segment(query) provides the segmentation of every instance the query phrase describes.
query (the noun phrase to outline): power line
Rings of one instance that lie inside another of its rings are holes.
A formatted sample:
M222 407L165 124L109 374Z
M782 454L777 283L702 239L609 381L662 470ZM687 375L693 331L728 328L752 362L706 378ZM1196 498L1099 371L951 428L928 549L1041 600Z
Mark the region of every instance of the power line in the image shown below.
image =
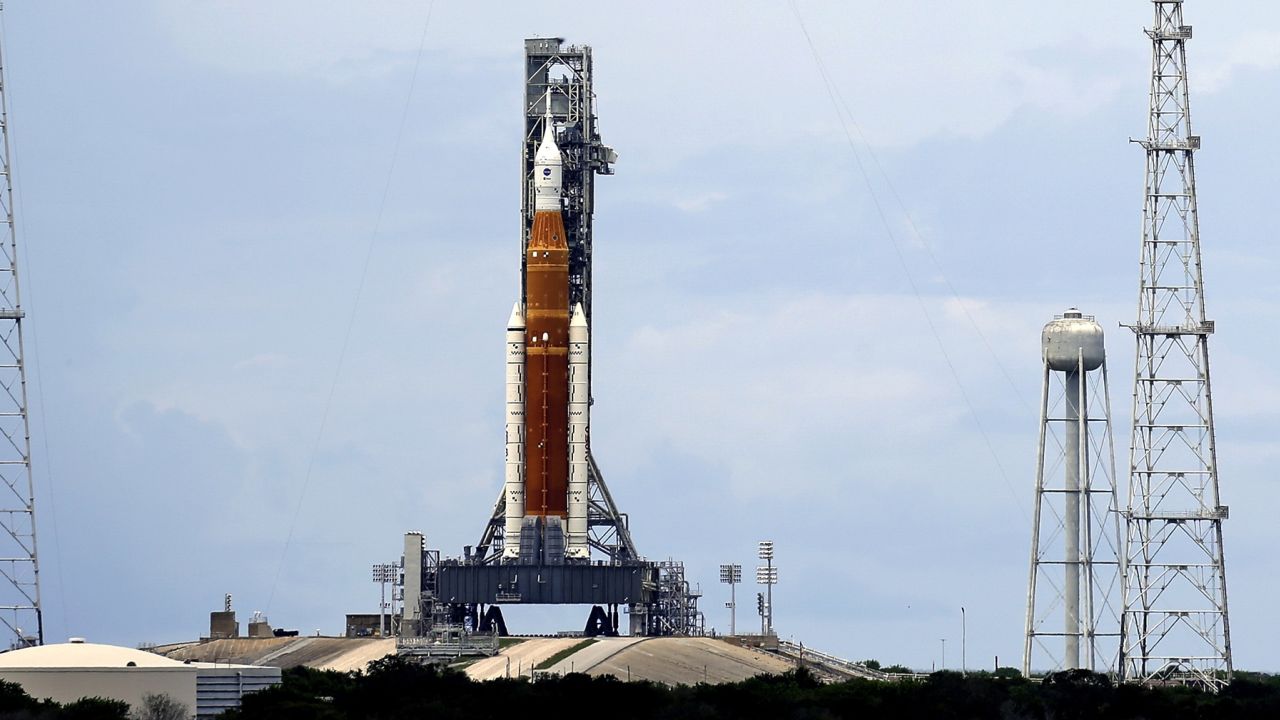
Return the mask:
M334 374L321 415L320 422L310 455L302 485L265 608L270 610L290 546L299 520L332 407L334 397L345 361L372 257L381 226L417 81L434 4L432 0L428 5L413 69L392 150L391 157L373 228L366 246L366 250Z
M850 124L856 125L852 115L835 86L794 0L790 0L789 4L814 59L819 73L837 116L858 170L866 186L877 215L890 241L891 246L934 340L978 431L1004 482L1024 518L1030 523L1030 518L1010 479L967 391L956 367L928 310L927 304L910 270L899 241L893 230L850 129ZM903 211L915 232L920 236L904 206ZM870 147L863 136L863 141L872 157ZM955 295L954 287L947 281L948 286ZM1006 371L1005 375L1012 385L1012 380ZM901 197L894 194L901 206ZM988 342L987 349L995 355ZM961 309L968 315L960 300ZM877 159L877 167L884 173Z

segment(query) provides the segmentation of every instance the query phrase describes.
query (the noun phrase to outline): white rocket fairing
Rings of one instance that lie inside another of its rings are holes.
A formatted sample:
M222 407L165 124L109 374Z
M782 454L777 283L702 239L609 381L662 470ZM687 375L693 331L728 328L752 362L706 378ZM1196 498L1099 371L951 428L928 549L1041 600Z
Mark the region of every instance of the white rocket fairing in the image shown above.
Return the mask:
M550 96L546 97L547 115L544 120L544 131L542 140L535 154L533 183L535 196L534 201L535 213L550 211L560 212L562 208L562 186L563 158L556 142L553 122L550 116Z
M525 504L524 475L525 410L524 406L525 322L521 306L518 301L514 306L507 325L506 342L506 383L505 402L506 410L505 433L505 514L503 559L514 559L519 557L519 539Z
M569 330L569 418L568 422L569 462L566 558L589 560L590 554L587 532L589 453L589 329L581 303L574 307Z

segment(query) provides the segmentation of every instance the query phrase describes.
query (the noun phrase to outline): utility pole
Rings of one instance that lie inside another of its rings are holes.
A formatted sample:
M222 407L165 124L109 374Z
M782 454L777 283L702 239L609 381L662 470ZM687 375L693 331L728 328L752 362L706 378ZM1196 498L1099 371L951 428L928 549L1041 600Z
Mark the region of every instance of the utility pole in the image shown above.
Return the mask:
M12 181L13 174L3 55L4 48L0 48L0 146L3 152L0 164L4 184L0 191L0 222L4 222L3 237L0 241L0 384L5 389L0 394L0 431L5 439L0 444L0 480L6 486L0 506L0 572L5 577L0 583L0 619L11 649L43 644L43 619L40 601L39 570L37 555L35 513L22 324L25 316L19 297L19 277Z
M1232 665L1223 544L1223 525L1229 510L1220 500L1208 347L1215 324L1206 318L1193 156L1202 144L1191 125L1185 48L1193 29L1184 23L1182 0L1153 0L1154 25L1145 31L1153 44L1147 138L1137 141L1146 153L1138 312L1132 328L1137 344L1128 508L1126 514L1125 568L1120 658L1122 678L1135 682L1180 681L1216 691L1231 681Z

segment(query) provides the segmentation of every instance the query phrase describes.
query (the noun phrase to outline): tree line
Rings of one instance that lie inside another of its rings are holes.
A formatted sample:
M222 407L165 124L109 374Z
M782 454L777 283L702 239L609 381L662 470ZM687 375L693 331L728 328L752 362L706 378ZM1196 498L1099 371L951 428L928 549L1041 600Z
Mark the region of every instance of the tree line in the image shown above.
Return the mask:
M475 682L460 672L391 656L371 663L367 673L337 673L298 668L284 672L282 685L245 697L241 708L223 715L226 720L384 720L403 718L498 720L532 716L607 717L611 720L754 720L822 720L842 718L891 718L895 720L961 720L995 718L1006 720L1140 720L1191 718L1199 720L1280 718L1280 679L1269 675L1238 673L1236 680L1216 695L1184 687L1150 688L1112 683L1106 676L1084 671L1057 672L1038 683L1005 674L937 672L920 681L892 682L861 680L824 684L803 668L780 676L762 676L737 683L675 687L576 674L531 681L524 678Z

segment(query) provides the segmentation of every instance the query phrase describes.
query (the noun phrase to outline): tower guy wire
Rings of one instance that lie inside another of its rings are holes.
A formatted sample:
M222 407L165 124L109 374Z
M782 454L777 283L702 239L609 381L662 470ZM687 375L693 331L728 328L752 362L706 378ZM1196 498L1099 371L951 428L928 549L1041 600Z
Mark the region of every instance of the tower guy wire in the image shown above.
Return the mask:
M381 226L399 154L420 69L427 36L435 3L432 0L428 5L408 89L393 145L389 164L372 230L368 239L350 313L344 332L332 381L328 390L317 431L295 507L290 520L286 537L268 595L266 606L268 612L272 605L300 517L324 436L337 388L345 362L374 250Z
M790 6L813 57L818 71L839 121L855 164L865 184L876 213L924 319L962 399L971 419L992 459L1015 506L1028 523L1031 519L1027 513L972 400L942 337L929 311L923 294L910 270L900 242L892 228L868 170L859 152L850 127L850 117L846 116L847 106L842 112L841 99L824 62L802 18L795 0L791 0Z

